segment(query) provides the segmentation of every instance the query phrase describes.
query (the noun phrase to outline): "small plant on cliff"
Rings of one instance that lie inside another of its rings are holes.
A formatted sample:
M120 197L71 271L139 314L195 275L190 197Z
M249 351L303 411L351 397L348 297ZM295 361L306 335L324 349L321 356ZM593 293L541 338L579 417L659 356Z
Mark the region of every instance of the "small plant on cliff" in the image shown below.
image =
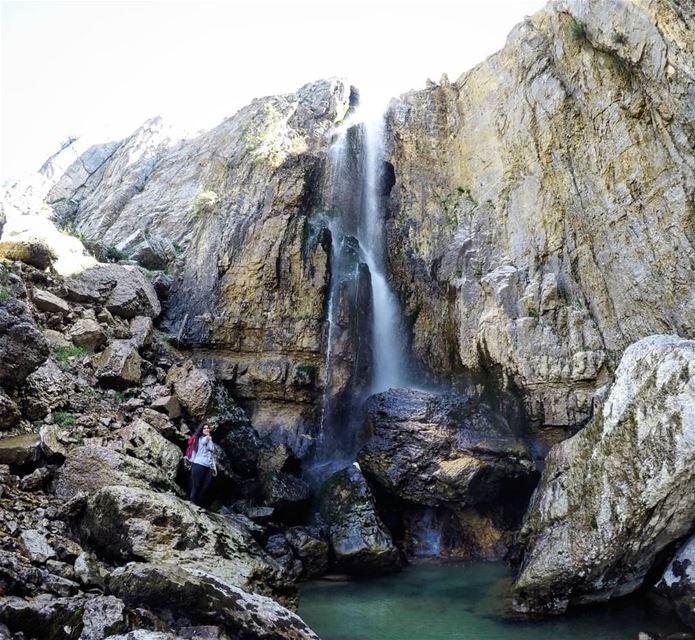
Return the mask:
M570 37L574 40L584 40L587 36L587 31L586 24L582 22L578 21L574 18L571 18L568 24L567 30Z
M197 218L213 213L215 209L215 206L218 200L218 195L213 191L204 191L197 194L194 198L192 204L192 210L193 216Z
M66 347L60 346L55 348L50 352L55 361L61 364L65 364L70 360L74 358L80 358L92 353L83 347L75 346L68 346Z
M6 301L13 297L15 292L15 287L11 285L0 285L0 302Z
M77 423L74 415L65 411L54 411L53 416L54 422L60 426L64 427L69 426L73 426Z
M125 252L115 246L112 246L107 249L106 253L106 257L109 262L118 262L122 260L129 260L129 255Z

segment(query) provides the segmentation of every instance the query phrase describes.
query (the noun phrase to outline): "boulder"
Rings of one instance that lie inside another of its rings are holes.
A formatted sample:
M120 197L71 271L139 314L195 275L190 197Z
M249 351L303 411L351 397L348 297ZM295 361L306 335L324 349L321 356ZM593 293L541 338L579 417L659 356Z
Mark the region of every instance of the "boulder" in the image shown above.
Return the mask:
M132 338L139 348L146 346L151 341L154 329L153 323L151 318L147 316L136 316L130 320L129 327Z
M373 495L364 477L358 468L353 465L338 472L329 478L322 487L320 498L320 511L328 527L329 538L337 570L355 574L381 574L399 569L401 565L400 555L393 542L390 534L377 514Z
M47 291L39 289L34 289L32 296L32 300L35 306L41 311L52 313L66 314L69 312L70 308L67 302L61 298Z
M70 442L69 434L67 430L53 424L48 425L44 424L40 430L41 448L44 456L50 461L63 461L68 453L67 447Z
M199 624L221 625L231 637L252 640L320 640L298 616L268 597L250 593L202 569L191 569L168 563L131 563L116 570L109 577L109 588L131 606L144 606L168 614L164 617L177 619L185 611L185 617Z
M126 621L123 602L112 596L104 596L91 594L57 598L43 594L31 600L13 597L0 600L0 621L4 622L12 632L20 632L34 638L40 638L48 640L65 640L69 638L78 638L82 640L102 640L108 635L124 630Z
M79 320L73 324L68 333L73 343L74 344L92 351L95 351L107 342L107 337L103 329L95 320L86 318Z
M674 602L676 612L685 624L695 629L695 535L692 535L679 550L664 572L662 578L656 585L656 590Z
M19 423L21 416L19 409L16 403L0 388L0 431L12 429Z
M522 611L561 613L569 606L622 596L639 588L661 551L690 532L695 516L695 379L695 341L673 336L650 336L630 346L624 353L605 402L591 422L576 435L552 448L545 462L545 469L528 511L519 539L525 554L514 588L516 608Z
M0 439L0 464L15 465L22 465L38 461L41 456L41 439L38 434L30 433Z
M56 552L48 543L44 534L36 529L25 529L19 534L20 542L25 553L32 562L41 563L45 563L47 560L56 556Z
M95 359L96 375L102 385L117 389L124 389L140 383L142 359L139 354L135 343L129 340L115 340Z
M258 460L259 473L264 502L275 509L281 517L295 520L301 517L303 508L307 506L311 496L311 488L299 477L300 467L300 462L286 445L282 444L261 451Z
M181 406L177 398L172 395L163 395L165 396L160 396L153 399L150 406L153 410L167 414L170 418L175 419L181 416Z
M292 527L285 532L285 536L295 555L302 562L302 579L310 579L318 577L327 573L329 565L329 546L320 531L306 527Z
M0 384L6 388L11 389L21 386L25 379L45 361L49 353L47 341L37 329L33 317L25 304L16 298L11 298L0 303Z
M392 495L404 501L425 506L454 505L458 508L494 501L512 485L531 482L535 469L531 456L521 439L513 434L507 422L484 405L455 392L433 393L409 389L393 389L370 397L367 405L368 423L372 436L359 453L358 460L364 475Z
M181 449L160 435L157 430L141 419L137 419L119 431L126 454L130 455L160 470L165 477L174 482L179 468L179 464L183 456Z
M211 372L197 367L189 360L182 365L171 367L166 378L166 382L173 387L174 393L181 404L190 414L194 419L201 420L205 415L209 408L213 393L213 376Z
M253 427L249 424L242 424L231 429L225 437L221 440L220 445L229 458L236 473L243 477L252 477L257 474L258 468L258 461L262 446L261 438Z
M54 487L55 494L61 499L68 500L80 494L91 495L103 487L117 485L154 489L182 493L181 489L174 484L162 471L136 458L122 454L112 449L92 445L72 448L69 452L64 463L57 472Z
M49 268L55 261L57 257L55 253L47 243L38 239L13 239L0 242L0 258L12 261L19 261L42 270Z
M64 334L58 331L50 329L46 329L43 334L51 350L58 348L66 348L73 346L72 341L67 338Z
M49 359L28 377L21 391L21 407L23 412L29 419L34 420L42 419L50 412L65 405L75 387L73 379L57 365L54 360Z
M142 316L157 317L161 311L161 306L153 287L139 268L114 264L99 264L65 280L68 298L78 302L103 303L110 312L126 319Z
M103 558L120 563L135 560L177 565L184 568L201 569L225 581L245 589L281 594L290 589L279 566L263 552L247 531L237 523L217 514L207 512L174 496L128 486L111 486L101 489L90 497L78 524L83 536Z

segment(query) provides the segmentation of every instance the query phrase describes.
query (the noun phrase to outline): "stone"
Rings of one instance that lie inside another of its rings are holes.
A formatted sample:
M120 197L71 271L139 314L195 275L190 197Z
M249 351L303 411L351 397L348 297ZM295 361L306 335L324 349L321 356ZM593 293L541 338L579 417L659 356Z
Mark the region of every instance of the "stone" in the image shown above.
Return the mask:
M62 348L64 349L73 346L72 341L67 338L63 333L52 329L47 329L42 333L47 342L51 350L58 348Z
M328 527L328 532L336 570L361 575L372 575L390 572L400 569L401 564L400 555L388 531L377 513L373 495L362 473L354 466L350 466L330 477L323 485L320 496L320 511Z
M56 556L56 552L49 544L44 534L35 529L25 529L20 534L20 541L24 551L32 562L40 563L44 564L47 560Z
M91 496L79 521L79 526L83 536L103 559L122 563L134 560L143 560L159 564L174 564L183 568L200 569L225 581L247 590L259 590L272 595L291 591L280 567L264 553L246 530L237 523L217 514L207 512L174 496L128 486L106 486Z
M185 610L188 618L198 623L220 625L233 637L256 639L319 640L298 616L268 597L250 593L203 570L193 570L171 564L132 563L115 570L109 580L109 587L132 606L140 605L171 612L175 617Z
M87 349L91 351L96 351L107 342L107 337L103 329L95 320L89 319L80 319L72 325L68 332L73 344Z
M152 319L147 316L136 316L130 320L129 324L131 336L139 348L142 348L150 343L151 341L154 329Z
M552 448L546 459L543 475L529 507L519 539L523 549L523 562L514 586L516 608L522 611L561 612L571 605L600 601L630 593L639 588L662 550L691 531L695 513L695 496L691 490L695 479L695 383L695 341L673 336L650 336L628 347L621 359L614 382L600 411L582 431Z
M41 456L41 440L38 434L31 433L20 435L7 437L0 439L0 464L15 465L22 465L38 461Z
M138 459L105 447L88 445L70 449L65 459L65 463L57 470L54 491L59 498L68 500L80 494L90 495L107 486L123 485L132 487L149 488L183 494L182 490L175 485L162 471Z
M45 467L40 467L29 474L21 478L19 486L22 491L35 491L44 489L52 476L52 472Z
M13 239L0 242L0 258L13 261L20 261L42 270L49 268L53 264L57 257L48 244L39 239Z
M183 365L171 367L166 378L167 384L172 386L175 395L181 404L190 414L194 419L201 420L207 412L212 398L213 390L213 377L211 373L194 365L192 361L188 360Z
M21 392L21 407L24 414L31 420L41 419L54 410L64 406L75 388L75 384L71 376L62 370L53 359L49 359L28 377Z
M159 396L152 401L150 406L153 410L167 414L170 418L175 419L181 417L181 406L177 398L171 395L167 395L163 396Z
M32 300L35 306L41 311L52 313L66 314L69 312L70 308L67 302L61 298L47 291L39 289L34 289L32 295Z
M67 455L69 442L68 434L66 430L54 424L48 425L44 424L40 430L40 435L41 449L44 456L50 461L63 461Z
M455 392L434 393L408 389L393 389L370 397L367 404L368 428L372 435L358 455L359 466L366 477L393 496L409 503L428 506L454 505L458 508L498 500L510 487L525 483L529 486L528 496L533 485L535 466L523 441L513 433L506 420L482 404Z
M0 303L0 384L7 389L13 389L21 386L25 379L45 361L49 354L48 344L43 336L37 329L33 318L25 303L15 298L11 298Z
M160 435L157 430L141 419L137 419L122 429L118 433L122 440L125 453L138 459L160 470L164 476L173 482L175 482L180 462L183 457L181 449Z
M655 587L658 592L673 602L676 613L681 619L683 623L695 630L695 535L692 535L678 551L673 559L666 568L662 577Z
M116 389L125 389L139 383L141 376L142 359L139 354L136 346L131 340L114 340L95 360L96 369L95 373L101 384Z
M17 426L21 418L21 415L18 406L0 387L0 431L9 430Z
M243 477L252 477L258 473L258 461L262 446L260 436L250 424L242 424L230 430L226 436L221 440L220 445L229 458L236 473Z
M302 579L310 579L319 577L327 573L329 565L329 546L327 542L318 530L305 527L292 527L285 532L285 536L295 555L301 560L302 566Z

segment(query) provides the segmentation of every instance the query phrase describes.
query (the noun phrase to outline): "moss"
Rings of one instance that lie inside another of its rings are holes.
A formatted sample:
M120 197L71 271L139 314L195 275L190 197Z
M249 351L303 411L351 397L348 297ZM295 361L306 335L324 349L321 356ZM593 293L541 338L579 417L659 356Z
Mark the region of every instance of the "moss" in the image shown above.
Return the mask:
M13 297L15 293L15 287L11 285L0 285L0 302L6 301Z
M586 39L587 35L587 28L585 23L577 20L573 17L571 17L567 24L567 33L570 39L577 41L581 41Z
M51 354L54 360L60 364L65 364L70 360L76 358L81 358L88 355L91 355L93 352L83 347L77 346L71 346L65 347L59 346L52 349Z
M52 414L56 424L63 427L72 426L76 425L76 420L74 415L68 412L62 411L56 411Z

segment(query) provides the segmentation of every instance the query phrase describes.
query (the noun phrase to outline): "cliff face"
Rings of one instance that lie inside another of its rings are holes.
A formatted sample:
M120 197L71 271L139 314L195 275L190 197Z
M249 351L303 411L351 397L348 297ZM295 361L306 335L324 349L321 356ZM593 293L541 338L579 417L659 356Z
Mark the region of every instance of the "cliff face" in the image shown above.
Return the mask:
M327 235L311 227L309 219L320 199L323 161L335 124L343 118L349 106L350 88L339 81L320 81L303 87L295 94L257 100L214 129L195 138L177 142L161 120L151 120L123 142L90 147L61 174L54 177L45 199L58 221L101 251L130 256L149 268L167 268L175 275L162 326L182 342L199 350L198 359L224 379L235 382L239 396L250 401L255 425L263 431L282 427L300 448L303 434L314 411L315 387L321 361L325 292L329 276ZM54 158L45 171L53 171Z
M395 170L388 232L390 267L412 328L414 353L439 379L492 372L503 384L521 391L527 413L536 424L573 425L590 417L592 394L609 379L624 348L635 340L655 332L693 336L695 265L695 57L695 12L690 2L557 1L515 28L505 48L451 84L447 79L392 102L388 115L391 138L390 160Z

